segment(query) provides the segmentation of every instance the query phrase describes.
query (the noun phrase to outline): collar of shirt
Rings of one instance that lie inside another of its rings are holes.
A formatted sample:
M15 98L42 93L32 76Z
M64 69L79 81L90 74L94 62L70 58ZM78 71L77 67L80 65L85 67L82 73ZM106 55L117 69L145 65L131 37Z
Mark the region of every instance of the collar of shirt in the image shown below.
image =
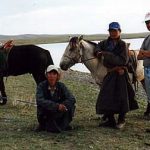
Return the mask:
M55 85L55 87L48 86L48 90L53 91L55 91L57 89Z
M114 40L109 37L108 39L107 46L107 51L112 52L120 40L120 36L115 43L114 41L112 41Z
M53 87L48 86L48 90L49 90L52 96L53 96L57 88L55 87L57 86Z

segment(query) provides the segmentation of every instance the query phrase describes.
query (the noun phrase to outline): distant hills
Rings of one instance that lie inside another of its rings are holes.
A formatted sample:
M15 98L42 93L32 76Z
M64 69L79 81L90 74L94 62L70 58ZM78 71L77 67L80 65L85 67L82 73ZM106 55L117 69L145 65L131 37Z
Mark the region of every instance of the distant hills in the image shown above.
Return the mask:
M70 38L71 37L75 36L79 36L81 34L60 34L62 35L57 34L53 35L45 34L24 34L20 35L0 35L0 42L5 42L11 39L13 39L16 45L27 44L40 44L57 43L61 43L68 42ZM108 34L91 34L89 35L83 35L84 39L86 39L92 41L97 41L105 39L108 37ZM136 33L122 34L122 38L125 39L129 39L142 38L146 37L149 33L150 32L146 32L142 33Z

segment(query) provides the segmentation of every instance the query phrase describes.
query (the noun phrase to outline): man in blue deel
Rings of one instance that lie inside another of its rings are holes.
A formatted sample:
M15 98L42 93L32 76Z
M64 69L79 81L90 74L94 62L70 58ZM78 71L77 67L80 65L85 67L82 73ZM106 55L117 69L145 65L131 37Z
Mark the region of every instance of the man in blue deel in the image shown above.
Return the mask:
M135 94L128 75L127 65L129 58L128 53L128 49L127 42L126 44L123 40L122 41L120 36L121 34L121 28L119 23L117 22L113 22L109 24L109 35L108 39L102 41L98 43L95 52L98 58L103 56L103 63L104 65L107 69L107 73L105 77L104 78L101 88L100 93L99 93L96 105L96 113L99 114L104 114L107 118L105 122L99 124L100 127L107 127L116 128L120 129L124 127L125 123L125 117L127 112L134 109L137 109L138 107L137 103L134 98ZM115 118L114 114L118 114L118 118L117 123Z

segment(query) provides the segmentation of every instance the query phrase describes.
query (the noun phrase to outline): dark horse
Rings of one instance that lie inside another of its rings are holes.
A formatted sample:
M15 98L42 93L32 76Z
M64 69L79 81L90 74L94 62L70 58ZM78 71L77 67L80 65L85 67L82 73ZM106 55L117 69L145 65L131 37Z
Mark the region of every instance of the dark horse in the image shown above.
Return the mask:
M5 64L4 62L5 67L2 67L2 65L0 65L0 86L1 98L1 102L0 104L6 104L7 100L6 92L5 91L5 87L3 79L3 77L7 77L11 75L14 76L21 75L27 73L28 73L32 74L34 79L36 83L37 84L44 80L45 80L45 70L49 64L54 64L51 56L49 51L37 46L33 45L22 45L20 46L12 46L12 48L7 51L7 48L2 47L1 49L0 47L0 53L4 55L5 57Z

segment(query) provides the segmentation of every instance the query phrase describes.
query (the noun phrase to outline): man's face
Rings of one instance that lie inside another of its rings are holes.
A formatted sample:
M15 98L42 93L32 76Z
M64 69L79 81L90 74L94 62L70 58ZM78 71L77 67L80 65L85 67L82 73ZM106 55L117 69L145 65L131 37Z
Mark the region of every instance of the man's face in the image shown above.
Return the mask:
M50 85L51 86L55 86L56 83L58 79L58 73L55 71L51 71L47 73L47 78Z
M150 32L150 20L146 21L145 22L145 23L147 27L147 28Z
M111 29L109 30L110 38L115 39L119 38L121 33L120 30Z

